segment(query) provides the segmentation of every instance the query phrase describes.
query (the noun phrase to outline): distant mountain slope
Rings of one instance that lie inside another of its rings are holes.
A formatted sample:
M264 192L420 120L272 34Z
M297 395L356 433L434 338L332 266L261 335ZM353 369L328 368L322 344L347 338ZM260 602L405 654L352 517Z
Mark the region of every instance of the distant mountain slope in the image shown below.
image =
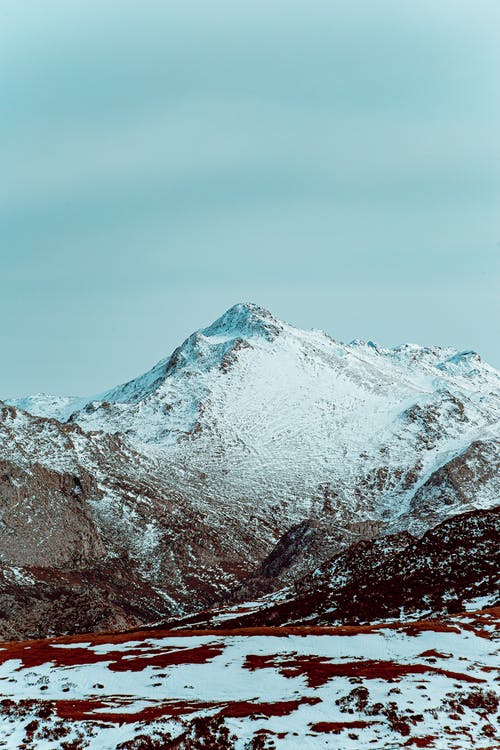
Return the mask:
M236 305L211 326L192 335L174 354L137 380L115 389L70 418L85 429L124 433L137 449L160 456L171 464L177 486L192 493L194 484L200 493L232 499L248 496L260 501L285 502L306 516L313 509L330 512L338 522L347 510L375 519L398 516L408 509L414 492L440 467L478 440L488 440L497 434L500 409L498 373L486 365L474 353L408 345L389 351L370 343L339 344L322 332L305 332L276 320L270 313L254 305Z
M153 613L173 615L196 610L222 598L267 557L283 535L302 529L311 542L277 571L272 587L295 580L356 541L407 530L417 534L455 514L496 505L500 494L498 438L500 375L474 353L410 344L387 350L371 342L344 344L319 331L303 331L284 323L256 304L236 305L211 325L191 335L176 351L139 378L93 398L27 397L0 408L1 509L0 562L6 570L17 566L51 570L65 591L93 579L95 570L109 570L109 585L102 575L94 603L75 616L82 628L115 627L147 621ZM5 633L35 634L39 591L37 573L32 588L22 583L32 626L5 610ZM154 592L152 607L134 593L142 584ZM68 631L72 626L56 613L52 632ZM125 606L127 584L130 588L131 610Z

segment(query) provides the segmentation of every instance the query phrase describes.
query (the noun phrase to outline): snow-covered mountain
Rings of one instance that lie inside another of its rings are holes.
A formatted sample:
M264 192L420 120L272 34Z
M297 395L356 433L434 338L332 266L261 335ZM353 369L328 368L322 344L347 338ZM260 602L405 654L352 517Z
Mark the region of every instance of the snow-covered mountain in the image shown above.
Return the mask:
M498 433L500 380L498 372L480 361L478 354L434 347L405 346L386 350L370 342L338 343L321 331L304 331L282 323L257 305L236 305L209 327L193 334L167 359L161 361L147 373L86 403L83 399L61 400L36 397L10 402L35 414L57 418L71 410L68 422L89 430L121 435L137 451L170 463L176 487L232 498L251 495L256 501L288 502L308 513L315 504L331 507L333 514L340 506L376 519L397 517L410 510L412 499L438 469L479 441L490 446Z
M497 505L499 497L498 425L500 410L500 374L473 352L408 344L391 350L365 342L340 343L321 331L304 331L282 322L257 305L236 305L210 326L191 335L174 353L134 380L90 399L35 396L7 402L0 413L0 448L3 533L0 546L5 582L0 584L0 601L23 601L18 613L3 619L5 632L42 633L34 627L23 631L20 623L37 623L40 611L53 613L55 632L71 628L51 606L55 587L71 598L76 574L82 604L76 606L81 630L137 623L161 614L194 610L222 596L251 572L295 525L305 523L314 526L315 544L302 546L277 579L276 585L293 580L359 539L408 530L417 535L453 514ZM46 570L52 571L45 589L35 584Z

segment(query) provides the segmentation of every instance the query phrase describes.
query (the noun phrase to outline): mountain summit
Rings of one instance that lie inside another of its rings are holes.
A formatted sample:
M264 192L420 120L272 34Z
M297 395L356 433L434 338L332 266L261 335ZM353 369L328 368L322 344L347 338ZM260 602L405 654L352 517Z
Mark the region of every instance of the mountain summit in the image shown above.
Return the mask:
M209 337L220 335L235 338L250 338L254 336L264 336L271 340L283 330L283 324L278 320L266 309L254 303L240 303L233 306L208 327L201 330L200 334Z

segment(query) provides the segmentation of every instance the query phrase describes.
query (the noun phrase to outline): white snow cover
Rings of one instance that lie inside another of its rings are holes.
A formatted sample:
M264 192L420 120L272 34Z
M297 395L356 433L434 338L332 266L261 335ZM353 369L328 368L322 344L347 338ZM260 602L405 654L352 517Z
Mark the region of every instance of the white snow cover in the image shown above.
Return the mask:
M210 326L193 334L168 358L161 361L146 374L91 399L27 398L8 402L37 414L69 417L86 431L120 434L134 450L164 468L172 487L180 493L207 499L216 497L231 503L250 497L261 503L286 504L291 523L310 514L322 504L325 487L334 491L334 506L358 514L357 519L396 519L408 511L412 497L437 468L467 449L474 440L491 441L497 436L500 411L500 375L473 352L408 344L390 350L369 342L340 343L321 331L304 331L279 321L271 313L254 304L237 304ZM478 488L472 507L487 507L499 498L496 478ZM385 473L381 482L375 478L381 469ZM448 515L459 511L448 507Z
M0 649L0 690L4 701L0 705L0 748L19 748L31 721L38 721L32 737L36 750L54 750L80 734L88 743L89 750L115 750L118 743L143 734L154 737L168 730L174 737L183 733L192 717L221 715L236 738L234 747L239 750L260 731L266 732L278 750L368 748L430 747L443 749L497 747L498 737L498 709L494 707L499 652L493 634L497 620L493 610L442 621L357 628L317 629L262 629L253 633L209 632L190 635L149 631L120 636L95 636L20 644L4 644ZM59 725L67 732L58 741L47 739ZM489 709L476 705L478 696L491 702ZM366 689L364 706L358 702L359 688ZM45 705L51 708L46 716L39 710Z

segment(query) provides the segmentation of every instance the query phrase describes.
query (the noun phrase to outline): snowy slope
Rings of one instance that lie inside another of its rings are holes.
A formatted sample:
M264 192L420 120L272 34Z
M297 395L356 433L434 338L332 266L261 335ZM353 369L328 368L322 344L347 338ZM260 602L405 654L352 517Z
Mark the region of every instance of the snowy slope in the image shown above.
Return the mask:
M275 320L270 314L252 306L236 306L212 326L194 335L173 355L167 378L137 404L118 404L110 410L98 407L89 414L80 412L74 419L86 429L127 432L129 440L164 455L172 464L179 485L189 487L194 473L203 474L203 491L230 497L249 496L259 500L302 502L307 513L331 491L330 505L344 505L378 518L387 513L398 515L408 508L411 494L435 469L479 439L487 439L497 434L499 414L499 375L473 355L444 350L408 346L392 351L361 344L342 345L321 332L304 332ZM363 487L363 499L355 492L357 484L369 484L372 477L382 488ZM366 504L367 489L373 495ZM129 394L126 386L119 399ZM412 484L412 471L419 477Z
M302 331L275 319L270 313L254 305L235 305L211 326L192 335L170 357L136 380L113 389L74 413L71 419L85 429L124 434L136 450L169 463L177 488L234 499L251 495L256 501L291 502L295 513L310 514L316 505L341 506L376 519L398 516L408 510L413 493L441 466L475 442L498 436L500 379L498 373L473 353L410 344L390 350L361 342L341 344L320 331ZM40 409L46 414L49 406L45 400ZM36 414L34 399L28 404Z
M40 393L35 395L14 399L5 399L5 403L12 405L19 409L34 415L44 417L52 417L62 422L66 422L73 412L82 408L88 403L89 399L80 397L49 395L51 394Z
M0 645L0 748L32 750L142 750L204 748L215 750L295 750L299 747L312 750L421 747L449 750L498 747L498 642L495 637L499 613L492 610L459 615L447 620L346 628L264 628L252 631L201 631L197 633L147 631Z

